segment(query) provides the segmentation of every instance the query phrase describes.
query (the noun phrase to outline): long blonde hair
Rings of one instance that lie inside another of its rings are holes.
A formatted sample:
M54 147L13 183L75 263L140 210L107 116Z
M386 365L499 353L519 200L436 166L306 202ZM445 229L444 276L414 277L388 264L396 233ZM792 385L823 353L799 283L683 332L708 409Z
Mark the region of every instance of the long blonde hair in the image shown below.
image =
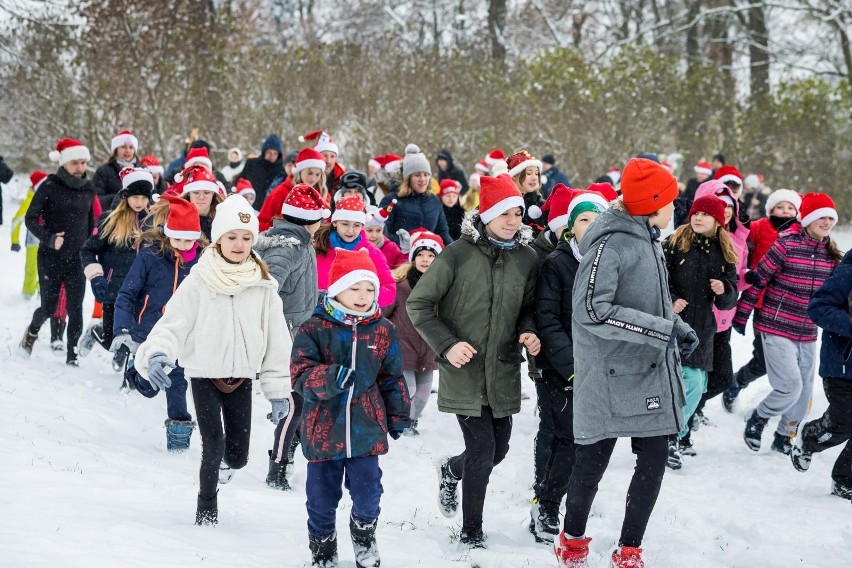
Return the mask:
M404 198L412 195L414 191L410 184L410 176L402 181L397 190L397 198ZM433 175L430 179L430 185L424 193L429 193L432 187L432 183L434 179L435 179Z
M138 221L137 213L131 208L126 199L122 199L116 207L106 217L102 231L104 236L106 236L109 244L117 246L129 248L133 246L141 233Z
M400 283L407 278L412 268L414 268L414 262L407 262L393 269L391 273L396 283Z
M679 249L682 252L688 252L698 236L689 223L684 223L674 232L670 238L670 247ZM734 247L733 242L727 230L714 220L716 227L714 236L718 239L723 255L724 260L732 264L736 265L738 261L738 255Z

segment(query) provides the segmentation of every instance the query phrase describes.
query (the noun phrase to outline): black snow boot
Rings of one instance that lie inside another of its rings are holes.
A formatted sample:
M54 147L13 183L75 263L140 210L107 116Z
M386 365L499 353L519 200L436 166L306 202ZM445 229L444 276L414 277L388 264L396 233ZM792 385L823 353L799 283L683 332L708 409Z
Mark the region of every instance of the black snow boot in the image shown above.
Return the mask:
M380 566L380 558L375 536L377 522L376 518L372 523L364 524L360 523L350 515L350 530L357 568L376 568Z
M555 501L537 500L532 506L531 511L530 532L534 535L536 542L541 543L552 544L559 533L559 502Z
M284 491L290 491L291 487L286 476L288 464L286 462L276 463L272 455L272 451L269 449L269 468L266 483L271 488Z
M852 486L846 486L835 480L833 480L831 494L842 498L848 500L852 501Z
M337 543L336 532L322 539L317 538L309 534L309 546L312 556L312 561L311 566L317 568L336 568L338 564Z
M51 349L55 352L61 352L65 351L65 345L63 341L63 338L67 324L65 318L51 318Z
M453 475L450 470L450 458L446 458L441 464L439 470L440 479L438 500L441 513L448 518L454 517L457 513L459 502L457 487L460 480Z
M683 461L678 442L677 436L670 436L668 442L668 456L666 466L673 470L677 470L681 469L683 465Z
M782 435L775 432L773 442L771 446L771 450L785 455L789 456L791 451L792 446L792 442L789 436Z
M203 499L201 496L198 496L197 501L196 519L195 524L199 526L215 526L218 522L218 517L217 496L210 500Z
M818 440L821 434L819 421L812 421L800 427L789 456L795 469L801 472L805 472L809 469L813 452L806 444L807 439Z
M34 344L38 337L38 334L32 334L28 328L27 328L24 335L22 340L19 346L22 351L27 357L31 356L32 351Z
M763 418L758 415L756 410L754 410L750 417L747 419L744 434L744 440L748 447L753 451L759 451L761 444L761 439L764 428L768 422L768 418Z
M473 549L485 549L485 535L481 527L477 527L467 528L463 527L460 533L459 540L462 544Z

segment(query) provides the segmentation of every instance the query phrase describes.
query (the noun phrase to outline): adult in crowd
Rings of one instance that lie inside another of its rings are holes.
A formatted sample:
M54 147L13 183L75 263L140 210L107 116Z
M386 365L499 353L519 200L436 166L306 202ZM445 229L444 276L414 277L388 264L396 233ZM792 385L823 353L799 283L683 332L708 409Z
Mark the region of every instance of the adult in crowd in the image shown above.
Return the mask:
M278 136L271 133L262 144L260 156L246 160L239 178L247 179L256 191L256 198L253 206L256 210L260 211L272 181L283 172L283 154L281 142Z
M571 183L567 175L558 168L555 157L551 154L546 154L541 158L542 170L542 184L541 193L546 198L549 196L555 185L560 183L570 188Z
M456 181L460 186L461 195L464 195L468 189L468 182L464 172L461 167L455 164L451 153L448 149L443 149L437 153L436 164L438 168L437 179L439 183L448 179Z
M215 177L217 181L228 187L227 181L223 173L213 167L212 160L209 158L211 147L210 143L202 139L197 139L193 141L185 152L175 160L169 163L165 173L165 178L167 183L171 183L177 180L178 175L184 170L190 167L193 156L200 155L192 150L203 150L203 154L207 157L207 161L210 162L209 168Z
M240 176L244 168L246 160L244 160L242 151L237 146L228 150L228 165L222 168L222 173L229 183L236 183L237 178Z
M122 190L122 183L118 172L127 167L133 168L137 166L138 138L129 130L122 130L111 139L111 155L108 161L97 169L91 181L103 212L111 209L114 198Z

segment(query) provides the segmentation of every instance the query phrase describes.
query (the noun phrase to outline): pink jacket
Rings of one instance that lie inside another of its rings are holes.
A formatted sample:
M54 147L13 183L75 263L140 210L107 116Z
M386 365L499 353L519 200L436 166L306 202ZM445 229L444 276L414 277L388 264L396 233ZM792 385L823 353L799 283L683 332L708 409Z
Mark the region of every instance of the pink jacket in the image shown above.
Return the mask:
M366 233L362 231L355 250L364 249L368 250L371 259L376 266L380 284L378 301L379 307L384 307L393 303L396 296L396 283L383 253L369 243ZM318 277L318 290L328 290L328 277L331 265L336 255L335 250L331 249L325 254L317 253L316 258Z
M398 245L389 239L384 237L383 238L383 243L379 250L384 254L389 266L392 270L408 262L408 255L402 253Z
M738 293L752 286L745 282L744 276L747 268L748 254L747 242L749 231L738 219L740 203L734 195L732 190L717 180L709 180L699 186L695 195L695 199L707 195L728 195L735 203L734 219L736 223L736 229L733 233L729 232L739 259L736 264L736 270L738 277ZM736 312L736 307L728 310L719 310L714 304L713 309L717 324L717 333L728 330L732 325L734 316Z

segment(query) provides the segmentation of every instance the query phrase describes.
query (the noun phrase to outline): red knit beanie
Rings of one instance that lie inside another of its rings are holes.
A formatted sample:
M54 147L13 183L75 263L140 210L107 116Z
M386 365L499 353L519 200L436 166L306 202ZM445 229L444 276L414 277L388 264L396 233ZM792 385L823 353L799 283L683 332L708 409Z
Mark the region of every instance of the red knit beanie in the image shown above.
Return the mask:
M715 219L721 226L725 226L725 215L726 203L717 196L711 195L706 195L696 199L693 204L689 212L690 219L693 214L700 211L709 215Z
M629 214L635 216L645 216L654 213L675 200L678 195L678 188L676 178L661 165L651 160L642 158L632 158L625 167L621 179L622 200Z

